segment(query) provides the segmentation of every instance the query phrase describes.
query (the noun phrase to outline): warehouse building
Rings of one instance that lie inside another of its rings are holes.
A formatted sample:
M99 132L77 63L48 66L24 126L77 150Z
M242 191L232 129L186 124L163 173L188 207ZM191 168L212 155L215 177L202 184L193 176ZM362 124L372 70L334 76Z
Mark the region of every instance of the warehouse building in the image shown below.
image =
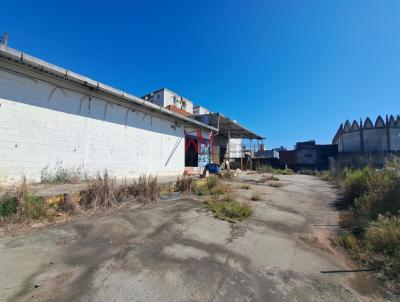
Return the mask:
M144 174L172 176L183 174L185 167L185 156L188 150L185 141L189 135L199 143L195 146L205 154L210 154L210 138L216 128L172 111L154 103L147 101L28 55L0 44L0 184L15 183L25 176L28 181L40 182L44 170L48 172L60 168L84 175L93 176L106 170L112 176L119 178L132 178ZM177 100L182 107L193 111L189 100ZM211 160L209 155L201 157L205 163ZM163 97L170 97L174 101L167 91L163 91Z
M385 120L379 115L374 122L368 117L363 121L358 122L354 120L351 124L348 120L339 127L332 141L333 143L338 145L339 154L335 162L335 168L349 167L358 168L369 165L380 168L384 165L389 158L400 155L400 116L387 115Z
M360 122L354 121L351 124L348 120L343 124L341 124L332 141L333 143L339 145L339 152L365 152L400 151L400 115L395 118L392 114L390 117L386 115L386 121L380 116L378 116L374 124L368 116L363 123L362 119Z

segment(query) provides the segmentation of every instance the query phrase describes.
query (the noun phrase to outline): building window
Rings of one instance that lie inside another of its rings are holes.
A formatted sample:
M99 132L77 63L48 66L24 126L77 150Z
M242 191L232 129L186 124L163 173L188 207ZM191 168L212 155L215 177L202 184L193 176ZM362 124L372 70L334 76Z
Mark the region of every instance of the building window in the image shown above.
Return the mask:
M160 97L160 95L157 95L157 99L161 98Z

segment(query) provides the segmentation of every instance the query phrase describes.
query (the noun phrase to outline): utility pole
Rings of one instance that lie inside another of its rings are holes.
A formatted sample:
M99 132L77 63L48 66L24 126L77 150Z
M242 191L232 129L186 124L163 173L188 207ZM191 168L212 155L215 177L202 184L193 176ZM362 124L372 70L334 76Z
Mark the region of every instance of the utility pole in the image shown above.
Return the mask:
M243 171L243 152L242 137L242 132L240 135L240 153L241 167L241 171Z

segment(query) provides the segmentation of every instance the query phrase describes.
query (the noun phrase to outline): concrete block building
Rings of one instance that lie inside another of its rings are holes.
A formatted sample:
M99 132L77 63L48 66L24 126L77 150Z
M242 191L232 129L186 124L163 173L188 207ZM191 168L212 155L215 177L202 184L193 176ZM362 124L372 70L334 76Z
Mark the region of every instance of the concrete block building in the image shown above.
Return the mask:
M184 172L187 150L185 144L186 135L190 134L194 137L201 136L198 147L210 148L207 139L218 129L164 108L166 103L177 104L189 112L193 110L193 105L190 101L177 97L170 91L163 89L153 95L154 99L145 100L36 58L17 50L12 49L4 45L0 45L0 184L7 184L17 182L24 176L30 181L40 181L43 168L54 169L58 166L80 172L89 176L94 176L107 170L110 175L119 178L127 178L136 177L142 174L165 175L180 175Z
M339 153L334 166L338 168L346 166L357 168L362 167L367 165L371 165L379 168L383 166L388 159L394 155L400 156L400 116L386 116L385 120L379 115L374 122L368 117L364 121L360 120L360 122L354 121L351 123L347 121L339 127L332 141L333 143L338 145Z
M386 115L386 121L379 115L373 124L371 120L368 116L363 123L361 119L360 123L354 120L351 124L348 120L343 124L341 124L332 141L333 143L338 145L339 152L383 152L400 151L400 115L395 118L392 114L390 117Z

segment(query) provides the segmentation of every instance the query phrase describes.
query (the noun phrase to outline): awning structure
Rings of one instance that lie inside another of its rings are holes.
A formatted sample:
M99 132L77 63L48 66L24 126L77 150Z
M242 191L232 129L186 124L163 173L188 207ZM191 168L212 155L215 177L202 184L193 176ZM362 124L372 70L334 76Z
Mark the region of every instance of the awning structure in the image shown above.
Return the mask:
M218 129L218 135L220 135L232 138L252 139L261 140L265 137L260 136L237 123L236 121L232 120L225 116L220 113L210 112L212 113L197 115L192 115L191 118L195 119L201 122L210 126Z

